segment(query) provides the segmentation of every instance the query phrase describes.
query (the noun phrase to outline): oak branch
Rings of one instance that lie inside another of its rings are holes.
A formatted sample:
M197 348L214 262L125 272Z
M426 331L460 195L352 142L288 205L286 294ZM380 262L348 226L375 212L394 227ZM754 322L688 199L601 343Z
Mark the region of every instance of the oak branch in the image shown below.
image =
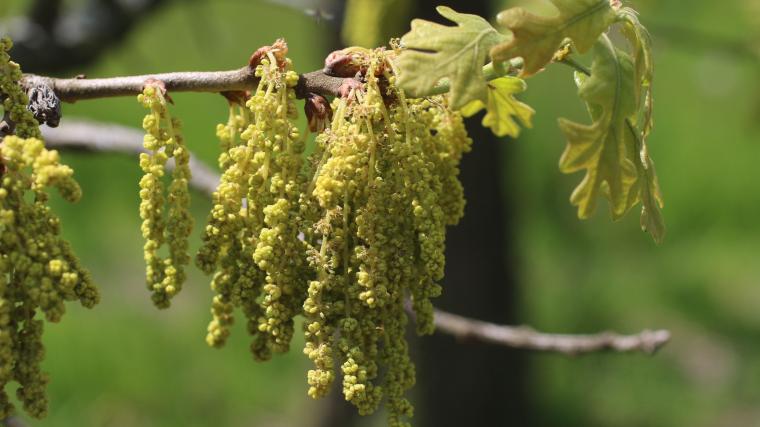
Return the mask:
M178 72L91 79L80 77L65 79L25 74L20 84L26 89L40 85L49 87L62 102L125 96L135 96L141 93L146 82L152 80L158 80L163 82L168 92L209 92L213 93L250 90L255 88L259 80L255 75L255 69L249 66L227 71L191 72ZM295 94L300 98L304 98L308 92L328 96L338 96L345 80L354 80L328 75L321 70L300 74Z

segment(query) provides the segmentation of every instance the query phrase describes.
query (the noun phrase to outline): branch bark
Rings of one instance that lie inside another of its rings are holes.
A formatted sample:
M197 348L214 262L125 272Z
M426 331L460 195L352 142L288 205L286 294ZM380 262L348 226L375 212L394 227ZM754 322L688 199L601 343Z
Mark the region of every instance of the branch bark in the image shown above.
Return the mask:
M82 100L124 96L135 96L142 92L145 82L150 79L160 80L164 83L168 92L210 92L243 91L255 88L259 80L254 74L254 69L248 66L236 70L201 72L178 72L94 79L80 78L61 79L30 74L25 74L20 84L27 90L30 86L48 85L63 102L72 102ZM320 70L301 75L295 92L301 99L309 92L327 96L339 96L341 86L346 78L329 76Z
M574 355L604 351L653 353L669 341L670 333L665 330L650 331L646 330L634 335L622 335L611 332L590 335L552 334L539 332L529 327L500 325L469 318L435 309L434 321L437 332L451 335L463 341L478 341L508 347ZM142 147L143 130L112 124L106 124L77 120L68 120L57 128L42 128L46 145L50 148L91 152L115 152L136 155L147 150ZM192 186L207 195L211 195L216 189L220 176L204 164L191 156Z
M554 352L569 355L577 355L603 351L628 352L642 352L648 354L652 354L670 340L670 333L666 330L647 330L631 335L623 335L612 332L604 332L596 334L580 335L553 334L539 332L527 326L512 326L500 325L464 317L458 315L436 310L435 315L435 322L437 330L451 335L463 341L473 340L510 347L530 350Z

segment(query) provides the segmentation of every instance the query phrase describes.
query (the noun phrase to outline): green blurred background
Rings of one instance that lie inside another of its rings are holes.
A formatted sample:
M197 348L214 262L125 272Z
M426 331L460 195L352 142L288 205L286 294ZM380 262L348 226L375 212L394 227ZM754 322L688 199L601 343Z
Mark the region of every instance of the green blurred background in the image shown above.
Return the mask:
M649 142L665 198L666 241L657 247L639 230L636 212L613 224L603 208L592 220L580 222L567 198L581 177L560 174L556 165L565 143L556 124L557 116L586 120L583 106L575 94L571 70L555 65L528 81L529 91L521 98L537 110L533 129L524 131L519 139L498 142L513 145L503 159L505 185L513 199L510 210L519 278L517 306L519 321L550 332L583 333L609 329L630 333L647 328L669 328L674 339L656 356L601 354L577 358L528 353L525 395L531 406L529 424L539 426L760 426L760 263L756 259L760 242L760 167L760 56L744 52L760 51L760 9L756 0L692 1L630 1L652 31L655 51L655 128ZM305 374L309 363L294 343L292 353L261 365L250 358L246 333L239 324L225 350L211 350L204 342L211 293L207 279L195 269L170 311L156 311L144 286L137 188L140 172L136 160L114 155L64 154L75 170L86 196L73 207L56 200L55 209L62 216L63 230L102 289L102 303L90 312L72 304L61 324L47 326L45 369L51 374L49 418L28 423L41 426L314 426L330 406L306 397ZM91 77L166 71L228 69L243 65L252 51L280 37L287 38L295 65L301 72L316 69L335 44L335 23L307 14L303 2L287 2L289 6L254 0L172 1L142 19L128 35L91 65L75 70ZM208 164L216 165L215 124L227 119L224 99L210 94L172 94L191 149ZM75 117L139 126L143 112L134 98L82 102L64 107L64 119ZM192 202L197 225L203 223L211 203L197 192ZM12 0L0 9L6 19L25 12L24 0ZM410 17L392 16L405 32ZM508 2L494 2L492 16ZM198 248L198 230L191 247ZM382 416L370 422L382 425Z

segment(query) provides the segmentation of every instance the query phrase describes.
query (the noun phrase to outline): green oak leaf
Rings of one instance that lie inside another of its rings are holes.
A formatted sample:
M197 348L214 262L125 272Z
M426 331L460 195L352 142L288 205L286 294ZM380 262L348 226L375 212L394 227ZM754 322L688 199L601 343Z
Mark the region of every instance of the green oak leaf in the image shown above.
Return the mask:
M487 112L483 118L482 125L491 129L494 134L499 137L507 136L518 137L520 132L520 127L515 120L516 117L525 127L532 127L531 119L535 112L532 108L516 99L514 95L525 91L527 86L523 80L515 77L506 76L490 81L487 85L487 104L480 100L475 100L464 106L461 110L462 116L469 117L486 107Z
M580 96L587 105L593 122L589 126L559 118L559 125L569 143L560 160L560 171L567 173L585 170L586 174L571 196L571 202L578 207L578 216L583 219L588 218L594 213L600 194L608 199L613 219L618 219L640 201L643 205L641 222L643 228L651 234L656 242L660 242L664 235L664 224L659 210L662 206L662 199L654 168L640 130L634 124L640 107L635 95L636 90L636 71L632 59L624 52L615 48L606 36L602 36L594 47L594 60L591 70L591 76L576 74Z
M484 19L476 15L458 13L448 7L440 6L436 9L442 16L458 24L457 26L447 26L419 19L412 20L411 30L401 38L402 50L396 62L399 71L397 83L409 96L418 97L429 95L435 86L443 79L448 78L450 85L450 100L452 109L458 109L470 101L478 99L483 101L487 100L486 82L482 70L491 47L505 40L505 36L501 34Z
M551 0L558 10L558 15L551 17L535 15L520 7L511 8L500 13L497 17L497 22L512 32L512 37L506 42L493 47L491 51L491 60L501 62L518 57L523 57L524 65L519 77L528 77L543 69L551 60L565 38L571 39L576 50L584 54L592 47L598 38L616 19L617 13L608 0Z
M652 128L653 104L652 94L653 64L651 45L651 39L648 30L641 24L635 11L629 8L622 8L619 13L622 24L621 31L631 46L637 83L635 94L636 100L640 107L639 112L634 123L643 131L642 139L645 140Z
M648 154L648 149L638 130L629 122L627 122L628 129L637 144L636 147L639 153L639 160L636 164L639 178L637 186L631 194L639 194L642 204L640 223L642 230L649 232L657 244L661 243L665 234L665 227L664 220L660 211L664 204L660 190L653 162Z

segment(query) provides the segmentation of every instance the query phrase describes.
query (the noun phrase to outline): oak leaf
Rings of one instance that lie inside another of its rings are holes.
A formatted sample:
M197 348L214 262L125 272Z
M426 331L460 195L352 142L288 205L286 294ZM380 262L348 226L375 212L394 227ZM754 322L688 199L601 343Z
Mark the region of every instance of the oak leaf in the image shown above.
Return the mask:
M507 42L494 46L490 51L492 60L501 62L518 57L523 57L524 65L519 77L529 77L542 69L551 61L553 56L565 39L570 38L577 52L584 53L592 47L598 38L616 19L617 13L608 0L550 0L558 10L557 16L548 17L533 14L520 7L511 8L500 13L497 17L498 24L512 31L512 36Z
M560 169L564 174L583 170L587 173L571 195L571 202L578 207L578 216L583 219L588 218L594 213L599 195L608 199L613 219L618 219L640 201L643 205L641 224L659 243L664 235L664 224L659 210L662 206L662 199L653 164L648 154L641 130L634 126L641 100L636 98L637 84L634 63L626 53L615 48L607 37L602 36L594 47L594 60L589 77L576 73L580 96L588 107L593 122L588 126L559 118L559 125L567 140L568 144L560 160Z
M402 50L396 62L399 73L397 83L406 93L413 97L419 97L430 95L437 84L443 80L448 78L451 107L456 110L473 100L487 101L486 81L482 71L491 47L505 40L505 36L501 34L484 19L476 15L458 13L448 7L440 6L436 9L442 16L456 23L456 26L447 26L420 19L412 20L411 31L401 38Z
M515 119L519 121L523 126L528 128L532 127L531 119L535 112L532 108L516 99L513 95L526 91L526 85L523 80L515 77L506 76L487 82L487 104L480 100L475 100L464 106L461 110L462 116L469 117L486 107L487 112L483 118L482 125L491 129L494 134L499 137L507 136L518 137L520 132L520 126Z

